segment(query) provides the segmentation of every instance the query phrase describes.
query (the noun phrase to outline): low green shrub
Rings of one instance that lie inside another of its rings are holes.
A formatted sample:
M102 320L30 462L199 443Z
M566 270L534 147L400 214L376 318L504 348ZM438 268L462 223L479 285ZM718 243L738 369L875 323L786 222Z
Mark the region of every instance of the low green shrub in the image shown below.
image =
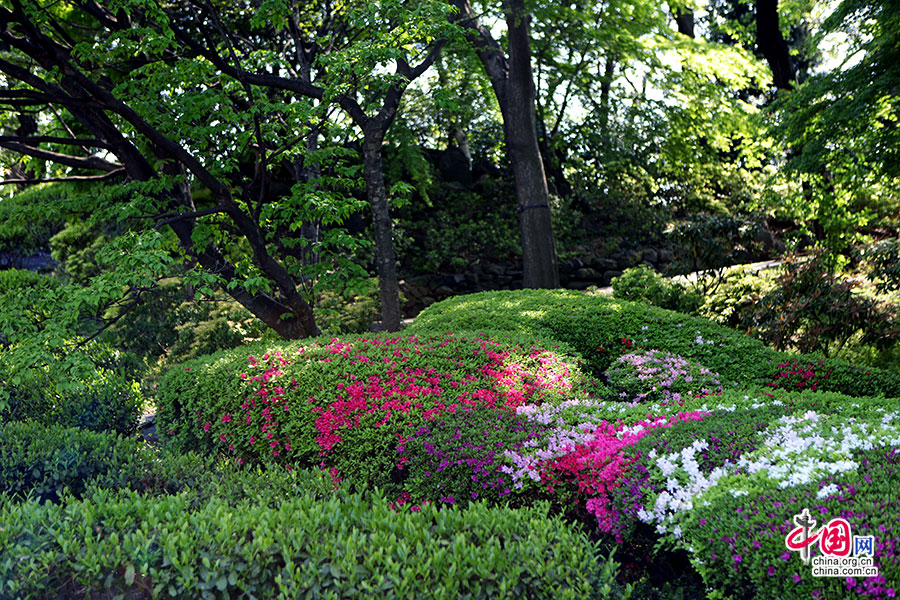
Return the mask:
M113 434L89 431L77 428L29 423L0 423L0 489L14 496L28 495L41 501L56 501L66 492L79 497L90 484L115 489L126 488L160 492L170 491L194 484L210 470L204 468L198 469L198 456L162 456L135 438L124 438Z
M549 343L563 343L575 349L584 359L584 366L599 378L619 356L634 349L655 349L674 353L688 360L695 361L720 374L724 382L757 385L766 385L781 371L779 365L790 360L816 362L820 357L806 357L772 350L759 341L734 330L703 319L639 303L563 290L522 290L514 291L486 292L451 298L435 304L424 310L406 331L421 334L429 332L502 330L535 336ZM831 358L824 363L832 373L824 389L839 391L852 396L875 395L900 398L900 376L897 372L874 368L864 369Z
M613 294L615 298L633 301L641 301L656 306L690 314L695 314L702 303L702 298L696 291L692 290L677 282L667 279L646 265L638 265L623 272L621 276L612 279Z
M10 383L5 387L8 394L5 410L0 410L0 422L18 421L75 427L101 432L106 431L127 435L135 433L144 403L144 398L139 385L133 380L115 372L99 371L95 381L81 383L79 387L56 392L54 383L42 369L25 371L19 384ZM0 380L8 379L10 375L0 372Z
M260 469L238 468L229 462L217 461L191 453L177 454L160 450L137 439L73 428L26 423L0 424L0 491L17 498L29 497L41 502L56 502L66 495L79 498L91 487L106 489L130 489L150 495L163 495L189 491L198 499L218 498L229 501L243 500L249 497L268 503L274 498L288 497L300 491L317 491L323 498L331 493L335 482L329 479L324 485L320 474L304 470L266 472Z
M310 597L321 598L529 598L566 599L623 597L612 558L599 565L595 551L584 534L549 514L546 505L516 510L492 508L476 504L462 510L444 510L428 504L415 513L392 510L385 498L337 491L328 498L302 491L271 506L253 501L231 503L215 498L199 503L189 494L152 498L134 492L94 490L82 500L69 499L62 505L14 502L0 495L0 542L5 558L0 564L0 597L22 599L104 597L230 598L237 597L286 598Z
M145 401L139 384L130 376L118 369L112 370L97 366L92 378L59 390L45 369L37 368L25 370L20 374L18 383L12 383L12 370L0 360L0 379L8 393L5 409L0 404L0 422L18 421L83 428L92 431L107 431L125 435L134 434Z

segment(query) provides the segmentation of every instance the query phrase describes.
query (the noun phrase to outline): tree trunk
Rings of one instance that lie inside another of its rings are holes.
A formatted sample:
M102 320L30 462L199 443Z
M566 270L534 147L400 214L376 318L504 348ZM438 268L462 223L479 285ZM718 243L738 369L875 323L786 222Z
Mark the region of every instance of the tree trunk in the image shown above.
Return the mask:
M604 73L601 79L600 108L600 122L601 138L604 145L610 145L609 125L610 115L610 95L611 87L615 72L616 61L613 55L609 54L606 58L604 69Z
M678 31L682 34L693 39L695 37L694 28L695 20L693 11L689 11L675 10L674 17Z
M399 331L401 323L401 315L399 301L399 289L392 235L392 225L384 179L382 157L383 132L374 132L367 130L364 134L363 150L364 172L368 201L372 211L375 247L375 259L379 281L382 311L382 327L388 331Z
M237 280L237 274L233 266L221 252L211 244L199 251L195 246L192 238L194 219L181 219L170 224L184 250L196 260L207 271L218 274L225 282L221 287L227 294L285 339L298 339L320 334L315 323L312 308L294 292L295 297L285 304L265 294L250 294L241 285L231 288L226 284ZM173 191L172 199L175 206L183 210L195 210L189 186L185 184L179 184Z
M796 80L795 72L787 44L782 35L779 24L778 5L778 0L757 0L756 5L757 44L760 51L764 56L772 72L774 85L780 89L791 89Z
M507 150L514 175L522 242L524 275L523 285L527 288L559 288L559 278L548 188L537 136L534 81L531 60L529 18L524 6L524 0L510 0L504 4L509 37L509 65L504 97L498 98L504 123Z

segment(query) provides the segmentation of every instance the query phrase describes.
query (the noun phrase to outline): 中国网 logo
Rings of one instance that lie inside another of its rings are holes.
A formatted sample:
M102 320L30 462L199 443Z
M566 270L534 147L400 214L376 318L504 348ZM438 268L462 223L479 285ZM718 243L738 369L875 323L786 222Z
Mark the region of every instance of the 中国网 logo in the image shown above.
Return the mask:
M876 576L879 570L872 564L875 545L873 536L852 536L850 525L845 519L835 518L815 530L817 522L810 514L807 508L800 513L794 516L793 520L796 526L787 535L784 541L789 551L798 551L804 564L812 564L812 575L818 577L855 577L866 578ZM817 542L821 554L813 557L812 550Z

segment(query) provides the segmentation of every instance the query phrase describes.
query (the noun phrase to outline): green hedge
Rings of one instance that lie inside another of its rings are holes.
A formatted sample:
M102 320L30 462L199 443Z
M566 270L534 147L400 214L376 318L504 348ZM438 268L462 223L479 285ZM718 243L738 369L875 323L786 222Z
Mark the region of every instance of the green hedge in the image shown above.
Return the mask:
M189 452L184 454L162 451L137 439L73 428L26 423L0 424L0 491L19 499L27 497L43 502L56 502L65 496L80 498L90 487L106 489L129 489L152 495L167 495L189 490L199 499L218 498L236 500L255 498L267 501L273 497L287 497L302 491L309 493L316 491L322 498L330 495L333 489L331 478L324 484L319 473L303 470L268 472L260 469L238 468L230 462L216 460Z
M431 504L414 513L392 510L384 497L334 492L327 500L308 492L277 500L272 506L256 502L227 503L217 497L198 504L189 493L155 498L125 491L93 490L89 496L61 504L17 503L0 495L0 545L5 559L0 560L0 598L146 598L365 598L524 598L571 599L620 597L613 560L598 562L595 549L584 534L548 514L547 505L521 510L499 509L474 504L463 510L437 509Z
M164 493L204 484L209 487L213 479L212 465L204 464L199 468L197 455L164 455L135 438L124 438L116 435L60 426L47 426L36 423L0 423L0 490L15 496L30 496L41 501L56 501L66 492L79 497L89 485L115 489L124 488Z
M900 398L900 373L881 369L857 367L838 360L819 362L818 358L774 351L757 340L707 320L639 303L571 291L549 290L486 292L450 298L426 308L406 331L419 334L443 331L507 331L536 336L549 342L555 340L569 345L585 359L587 368L596 376L601 376L623 352L635 347L668 351L705 365L732 383L766 385L785 369L779 365L793 361L816 366L817 370L830 373L820 387L854 396L877 395Z

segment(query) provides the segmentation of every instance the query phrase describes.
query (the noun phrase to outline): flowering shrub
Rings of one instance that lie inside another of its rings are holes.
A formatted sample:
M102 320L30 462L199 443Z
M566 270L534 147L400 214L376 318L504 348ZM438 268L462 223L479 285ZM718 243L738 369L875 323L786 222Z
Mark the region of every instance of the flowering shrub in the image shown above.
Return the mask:
M511 411L477 409L448 414L421 426L405 443L398 446L398 453L409 458L409 478L404 484L416 497L433 499L449 504L481 499L506 500L521 504L523 500L512 497L511 493L522 489L521 482L515 485L514 478L508 472L506 456L521 449L530 441L545 437L550 429L545 425L535 423Z
M560 290L517 290L479 293L453 297L430 306L421 313L406 331L420 334L462 330L475 331L504 331L537 337L549 344L566 344L582 355L585 369L599 378L614 365L625 339L632 340L632 347L625 350L658 349L677 354L686 360L698 362L720 375L725 386L733 383L763 385L771 381L777 371L777 365L786 361L813 362L819 358L789 355L772 349L740 331L712 323L708 320L624 300ZM887 397L900 397L900 372L873 368L863 379L847 362L830 359L825 362L832 374L827 389L853 396L883 395Z
M589 395L589 381L580 374L575 360L549 349L507 341L502 343L484 337L447 334L436 336L385 336L342 338L300 346L287 344L258 353L231 352L174 368L159 385L161 429L174 446L192 446L231 457L236 461L288 467L321 463L364 481L385 485L402 478L408 456L396 450L424 426L448 415L480 409L508 411L529 402L538 404L576 394Z
M763 598L895 598L900 580L900 522L896 519L900 511L900 500L895 491L900 481L900 451L895 447L857 451L853 456L857 468L852 475L824 476L798 486L769 488L747 493L721 494L710 501L697 504L684 521L685 543L697 551L696 566L710 586L732 597ZM785 549L784 538L794 526L792 517L806 507L818 522L823 523L836 516L847 519L854 535L872 535L875 539L873 563L879 570L878 576L837 578L811 576L811 568Z
M768 385L768 387L797 390L808 389L812 391L817 391L824 381L830 378L831 371L823 371L825 361L821 360L817 363L802 366L795 361L781 363L778 365L779 371Z
M610 492L621 485L626 466L633 460L633 454L625 449L635 444L652 430L661 427L670 427L676 423L703 419L704 412L680 413L670 417L659 417L640 422L630 427L603 422L594 433L594 439L573 448L566 454L541 465L541 478L550 494L557 493L557 487L570 488L560 494L561 500L569 500L573 491L579 496L586 496L585 509L596 518L600 531L615 534L617 541L622 542L619 513L610 506Z
M689 397L705 396L721 391L722 387L717 373L672 353L655 350L641 352L634 352L622 355L606 373L610 385L618 392L621 399L632 402L657 401L667 404L683 405L685 399Z

